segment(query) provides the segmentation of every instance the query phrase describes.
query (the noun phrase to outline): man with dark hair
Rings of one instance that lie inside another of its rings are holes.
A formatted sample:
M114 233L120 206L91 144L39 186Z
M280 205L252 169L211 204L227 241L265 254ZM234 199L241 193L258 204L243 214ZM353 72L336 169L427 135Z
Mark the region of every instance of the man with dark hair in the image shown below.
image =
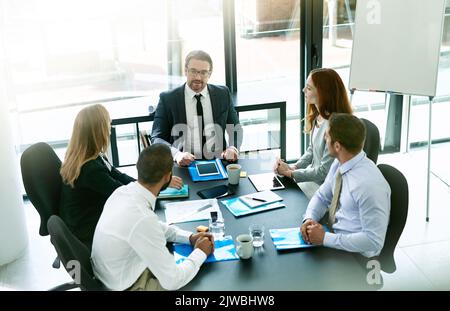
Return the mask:
M161 180L168 172L172 172L173 163L172 156L170 150L166 145L162 144L156 144L150 146L142 151L138 159L136 166L138 173L138 181L144 184L154 184ZM165 189L165 187L162 188L161 191Z
M390 207L390 187L377 167L365 154L362 150L365 137L365 127L363 122L354 115L339 113L333 113L329 120L329 127L325 135L327 145L330 155L336 158L331 167L325 181L314 195L308 205L301 228L302 238L308 243L360 253L366 257L378 256L383 247L389 219ZM318 223L328 210L328 226L331 232L325 232L322 225Z
M185 64L185 73L187 80L185 84L177 88L160 94L160 99L155 113L152 131L152 143L165 143L171 147L172 155L178 165L187 166L197 158L203 158L210 159L216 157L221 157L231 161L236 161L238 157L238 151L242 138L242 131L237 114L235 110L229 89L225 86L207 84L213 68L212 58L206 52L199 50L190 52L186 57ZM225 132L227 132L230 140L227 145L225 138Z
M115 190L106 202L102 214L95 230L92 253L93 270L96 276L107 288L115 290L175 290L184 286L192 280L209 254L214 251L214 241L212 235L208 233L199 233L193 234L173 226L169 226L159 221L154 211L156 199L160 191L166 188L170 182L172 174L173 159L169 147L163 144L153 144L142 151L137 162L138 180ZM175 260L166 247L166 242L191 243L194 247L193 252L180 264L175 264Z
M332 142L339 142L349 153L353 154L357 154L363 149L366 133L366 129L364 124L359 118L355 117L351 117L347 114L340 113L336 113L330 123L333 122L333 127L329 126L329 135Z

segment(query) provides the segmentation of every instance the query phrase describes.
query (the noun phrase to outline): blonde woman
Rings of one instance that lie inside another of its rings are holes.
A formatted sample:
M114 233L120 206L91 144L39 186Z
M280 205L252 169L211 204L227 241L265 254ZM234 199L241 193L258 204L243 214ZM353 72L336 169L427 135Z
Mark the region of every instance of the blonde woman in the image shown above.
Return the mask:
M104 106L97 104L82 109L76 117L72 134L60 172L63 182L60 207L60 215L71 230L85 245L91 248L94 231L103 209L104 204L113 191L119 187L134 181L134 178L122 173L111 165L105 155L109 142L111 126L111 120L108 112ZM180 177L173 177L170 186L179 188L182 184Z

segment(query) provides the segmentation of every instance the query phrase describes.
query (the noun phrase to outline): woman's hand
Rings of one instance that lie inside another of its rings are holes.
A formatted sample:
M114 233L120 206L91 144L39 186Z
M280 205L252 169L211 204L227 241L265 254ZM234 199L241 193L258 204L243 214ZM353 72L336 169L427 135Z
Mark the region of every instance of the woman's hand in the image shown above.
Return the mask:
M276 174L285 176L291 178L292 178L292 173L293 169L286 163L281 160L277 160L276 164L275 162L274 170Z
M183 182L181 178L176 176L173 176L171 181L169 185L169 187L179 189L181 189L183 185Z

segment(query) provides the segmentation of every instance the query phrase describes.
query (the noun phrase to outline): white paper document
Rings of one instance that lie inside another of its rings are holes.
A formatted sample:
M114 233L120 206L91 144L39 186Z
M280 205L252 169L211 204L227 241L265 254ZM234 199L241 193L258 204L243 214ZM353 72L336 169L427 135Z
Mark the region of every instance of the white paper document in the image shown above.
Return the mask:
M165 206L165 212L166 222L170 224L188 222L204 220L208 220L210 217L210 212L217 211L218 219L223 219L218 203L216 199L208 199L204 200L185 201L166 203Z

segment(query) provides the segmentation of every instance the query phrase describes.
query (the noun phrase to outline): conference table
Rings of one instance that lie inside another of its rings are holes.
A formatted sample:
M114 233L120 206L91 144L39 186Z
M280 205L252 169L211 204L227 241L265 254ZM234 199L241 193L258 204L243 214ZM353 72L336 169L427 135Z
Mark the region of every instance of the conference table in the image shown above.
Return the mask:
M371 290L375 289L366 281L369 271L359 264L353 255L343 251L322 247L309 248L284 251L277 251L271 240L269 229L297 227L301 222L309 200L292 180L286 179L281 179L286 189L276 191L283 199L286 207L248 215L237 218L229 212L225 205L219 204L225 223L225 235L230 235L235 239L239 234L248 233L248 229L251 224L261 224L265 225L264 246L256 249L252 258L203 264L195 278L180 290L207 291L259 291L263 290L267 291L330 290ZM182 178L189 186L189 196L186 200L197 200L201 198L197 195L197 191L223 184L228 184L227 180L200 182L195 183L191 181L187 168L174 165L173 174ZM257 158L259 159L239 159L238 163L242 165L242 169L249 174L270 172L273 164L273 159ZM221 199L219 201L232 197L252 193L256 191L248 178L241 178L239 184L235 189L236 193L232 196ZM199 225L208 226L208 221L198 221L176 224L182 229L193 231ZM161 219L165 219L163 204L169 200L158 200L155 211Z

